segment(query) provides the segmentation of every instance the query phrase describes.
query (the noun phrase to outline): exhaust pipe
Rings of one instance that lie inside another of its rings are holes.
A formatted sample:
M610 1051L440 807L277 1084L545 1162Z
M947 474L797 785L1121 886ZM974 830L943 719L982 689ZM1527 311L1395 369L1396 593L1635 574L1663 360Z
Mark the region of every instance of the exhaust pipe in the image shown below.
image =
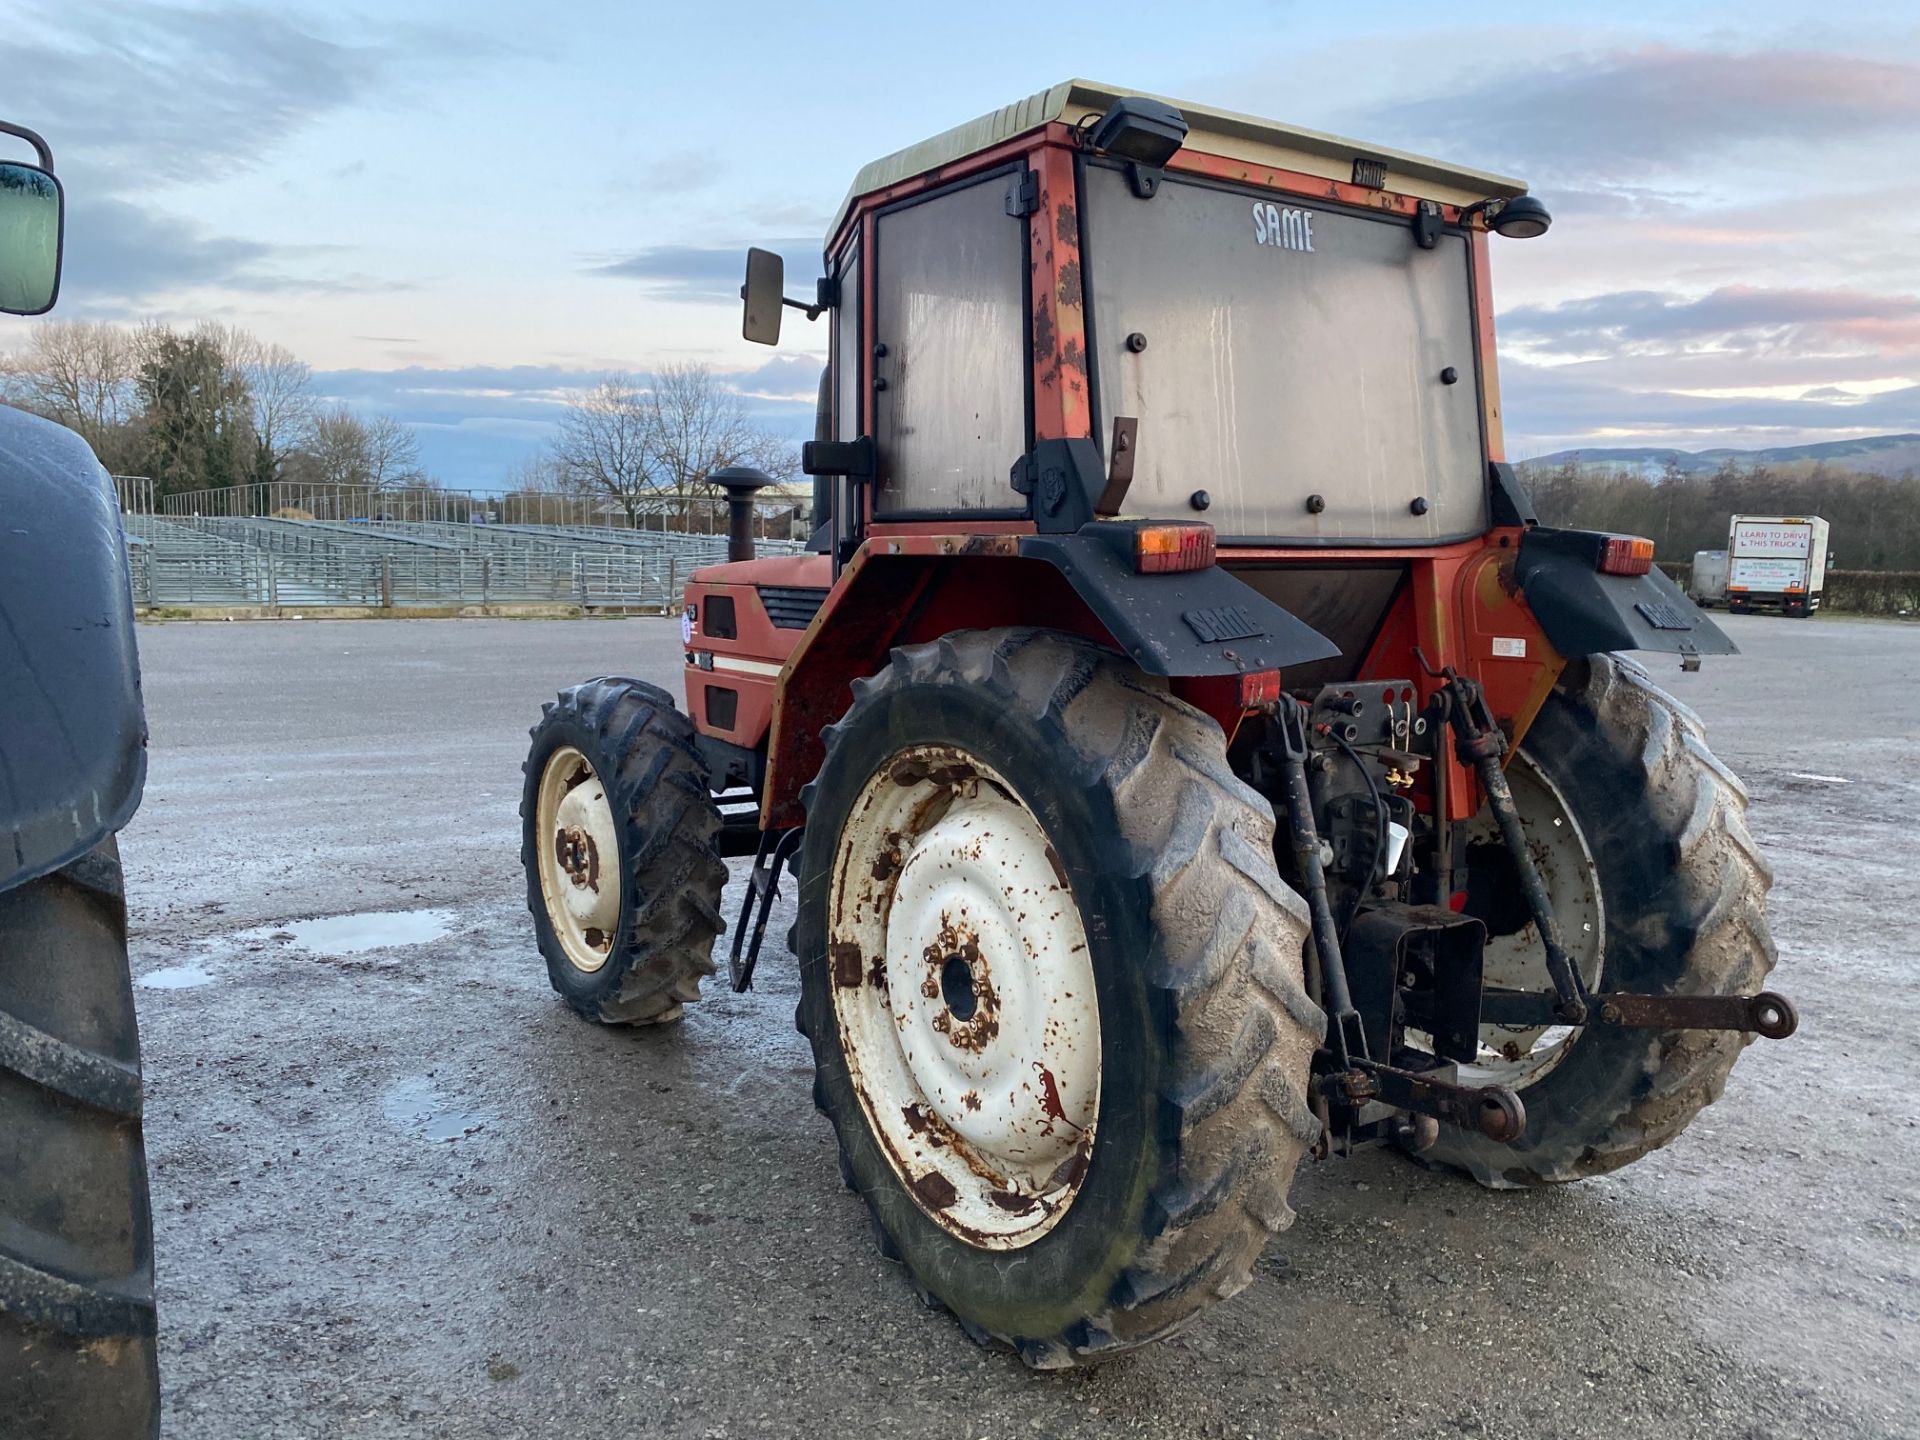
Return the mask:
M758 491L775 483L772 477L762 470L746 466L730 466L712 472L709 479L726 491L729 514L727 560L731 562L754 559L755 553L751 527L754 496Z

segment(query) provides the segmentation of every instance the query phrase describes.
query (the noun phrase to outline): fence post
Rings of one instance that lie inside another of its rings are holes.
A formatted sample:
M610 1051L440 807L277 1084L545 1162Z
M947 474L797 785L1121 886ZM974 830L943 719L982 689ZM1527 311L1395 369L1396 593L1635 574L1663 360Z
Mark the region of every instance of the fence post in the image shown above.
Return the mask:
M481 602L484 609L490 602L490 557L484 554L479 559L480 572Z
M389 609L393 607L392 567L390 557L382 555L380 563L380 599L382 608Z
M677 555L669 555L668 580L662 607L662 614L671 615L675 613L675 603L678 592L677 577Z
M278 608L277 583L277 567L274 552L270 550L264 552L266 579L266 589L265 598L268 608L277 614Z

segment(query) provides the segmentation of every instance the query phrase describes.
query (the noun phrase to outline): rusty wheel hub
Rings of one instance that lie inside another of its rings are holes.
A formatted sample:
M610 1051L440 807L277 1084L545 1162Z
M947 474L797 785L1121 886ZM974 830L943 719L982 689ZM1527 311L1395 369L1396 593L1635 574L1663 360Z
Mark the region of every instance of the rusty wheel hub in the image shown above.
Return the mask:
M1092 965L1081 915L1058 858L1030 809L998 774L961 750L927 746L901 752L878 769L854 807L836 852L830 931L835 1010L848 1067L872 1130L920 1206L941 1225L977 1246L1010 1249L1033 1242L1055 1225L1078 1191L1092 1154L1100 1079L1100 1034Z
M599 870L598 850L591 836L579 826L571 826L559 832L555 840L558 863L576 887L592 889L597 885Z
M584 972L598 971L609 959L619 921L621 888L618 864L604 863L619 855L617 827L603 785L582 752L571 747L559 747L545 763L538 796L538 866L543 900L549 920L569 962Z
M1560 790L1522 751L1515 755L1506 772L1536 865L1545 881L1568 957L1590 991L1600 989L1604 954L1605 918L1596 865L1585 838ZM1518 1090L1538 1081L1565 1058L1582 1032L1567 1026L1506 1026L1489 1024L1481 1026L1479 1061L1462 1069L1462 1083L1504 1085ZM1484 981L1490 987L1538 991L1552 989L1539 936L1530 918L1509 933L1491 934L1484 951ZM1502 842L1490 813L1484 809L1467 827L1466 845L1500 846Z

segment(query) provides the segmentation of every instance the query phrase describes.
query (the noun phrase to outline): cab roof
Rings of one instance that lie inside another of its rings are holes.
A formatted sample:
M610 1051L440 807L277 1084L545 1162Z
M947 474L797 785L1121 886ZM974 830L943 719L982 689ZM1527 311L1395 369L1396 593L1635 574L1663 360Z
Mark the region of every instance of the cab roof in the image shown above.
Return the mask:
M1118 99L1129 96L1160 100L1179 109L1191 127L1184 148L1346 182L1351 180L1356 158L1385 162L1388 190L1446 204L1465 204L1488 198L1511 198L1527 191L1523 181L1334 135L1197 104L1075 78L892 153L861 168L836 214L825 238L830 246L856 199L954 163L1054 121L1072 124L1103 114Z

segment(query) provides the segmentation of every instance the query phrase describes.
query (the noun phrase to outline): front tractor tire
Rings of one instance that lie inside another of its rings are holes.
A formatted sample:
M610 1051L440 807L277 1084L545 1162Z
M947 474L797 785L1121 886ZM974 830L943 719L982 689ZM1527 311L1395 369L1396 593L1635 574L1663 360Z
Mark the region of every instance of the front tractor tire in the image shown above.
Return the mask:
M151 1215L142 1125L143 1096L136 1018L128 966L125 900L117 844L110 838L89 854L49 875L0 894L0 1436L56 1440L134 1440L160 1433Z
M1746 790L1706 746L1702 723L1629 659L1602 654L1570 663L1512 760L1508 774L1572 958L1591 991L1732 996L1758 992L1776 959L1764 911L1771 872L1745 826ZM1729 1031L1663 1031L1607 1027L1520 1031L1482 1026L1481 1062L1462 1078L1511 1085L1524 1099L1528 1125L1519 1141L1503 1145L1449 1126L1423 1158L1464 1170L1488 1187L1509 1188L1575 1180L1613 1171L1668 1143L1721 1093L1733 1064L1752 1036ZM1470 832L1468 910L1488 922L1487 983L1536 990L1550 988L1543 957L1509 860L1484 814Z
M598 678L560 693L532 730L522 796L523 862L537 940L555 990L583 1016L613 1024L655 1024L680 1019L683 1004L699 999L699 980L714 971L711 947L725 927L718 907L728 871L716 845L721 819L708 787L708 771L693 745L694 727L661 688L625 678Z
M897 650L824 737L826 760L805 794L808 816L796 934L803 983L799 1020L816 1056L815 1100L838 1134L843 1174L869 1205L883 1248L978 1341L1006 1343L1038 1369L1085 1363L1158 1338L1245 1285L1268 1238L1292 1220L1287 1194L1301 1152L1319 1133L1305 1093L1324 1018L1301 985L1307 910L1275 872L1271 807L1230 772L1218 724L1153 686L1114 654L1051 631L972 631Z

